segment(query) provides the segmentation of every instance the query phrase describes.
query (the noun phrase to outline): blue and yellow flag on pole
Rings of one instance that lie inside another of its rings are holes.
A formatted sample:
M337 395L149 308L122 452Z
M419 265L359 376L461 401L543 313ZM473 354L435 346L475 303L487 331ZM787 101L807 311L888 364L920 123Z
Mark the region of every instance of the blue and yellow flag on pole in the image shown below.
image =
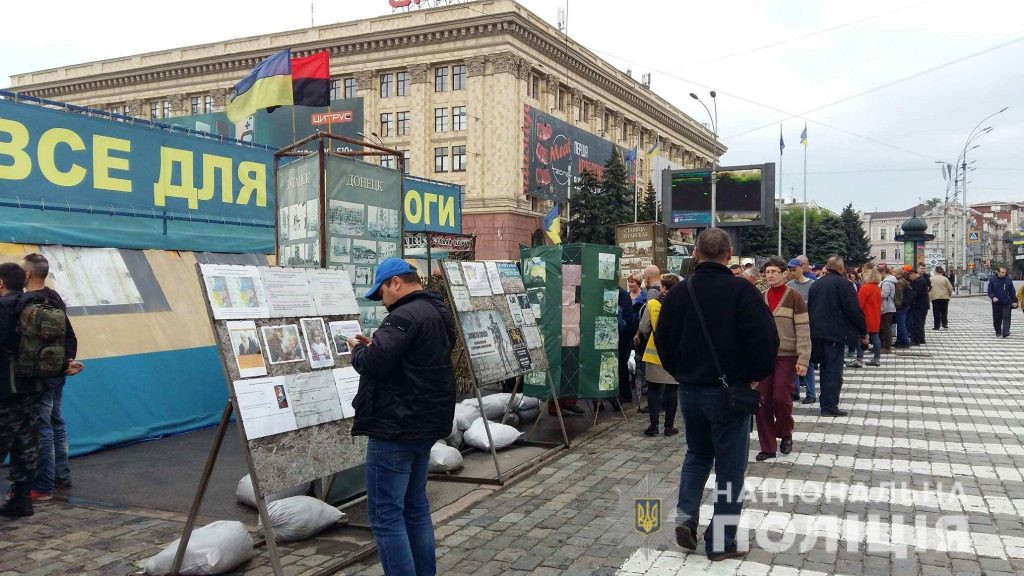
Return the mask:
M244 78L234 86L234 95L225 110L230 122L237 122L242 120L263 108L293 104L293 94L290 49L286 49L268 57L259 64Z
M561 244L560 231L560 224L559 213L560 205L556 202L551 210L544 218L544 231L554 244Z
M807 145L808 147L807 132L807 127L805 122L805 126L801 134L800 139L801 137L800 143L806 147Z

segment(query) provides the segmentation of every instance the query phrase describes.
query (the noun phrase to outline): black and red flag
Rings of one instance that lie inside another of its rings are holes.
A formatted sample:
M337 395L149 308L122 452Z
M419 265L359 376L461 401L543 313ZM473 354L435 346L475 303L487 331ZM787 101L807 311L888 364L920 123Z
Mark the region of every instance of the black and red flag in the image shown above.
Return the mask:
M329 53L325 51L316 53L306 57L291 59L291 71L294 105L313 106L321 107L330 105L330 90Z

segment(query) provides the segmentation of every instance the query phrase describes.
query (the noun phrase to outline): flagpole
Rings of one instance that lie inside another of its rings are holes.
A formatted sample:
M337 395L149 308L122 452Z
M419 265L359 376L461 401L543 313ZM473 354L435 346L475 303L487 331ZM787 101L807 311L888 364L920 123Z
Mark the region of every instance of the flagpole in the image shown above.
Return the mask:
M807 170L807 151L808 145L805 136L803 145L804 149L803 178L804 197L803 202L803 235L802 254L807 255ZM805 127L805 134L806 136L806 125Z
M782 167L784 146L782 136L782 125L780 122L780 144L779 167L779 190L778 223L778 256L782 257L782 216L784 208L784 200L782 196L782 186L783 180Z

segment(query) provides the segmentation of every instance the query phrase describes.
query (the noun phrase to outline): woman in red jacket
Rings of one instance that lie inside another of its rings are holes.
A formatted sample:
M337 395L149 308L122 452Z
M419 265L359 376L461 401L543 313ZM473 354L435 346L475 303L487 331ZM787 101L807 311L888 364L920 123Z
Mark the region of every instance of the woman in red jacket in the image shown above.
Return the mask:
M868 333L868 337L873 348L874 358L866 363L862 363L864 352L863 346L867 344L867 339L863 339L857 351L857 359L852 367L860 367L865 364L869 366L880 366L881 342L879 335L881 320L881 308L882 300L880 287L881 275L876 268L864 269L862 283L858 292L858 300L860 307L864 314Z

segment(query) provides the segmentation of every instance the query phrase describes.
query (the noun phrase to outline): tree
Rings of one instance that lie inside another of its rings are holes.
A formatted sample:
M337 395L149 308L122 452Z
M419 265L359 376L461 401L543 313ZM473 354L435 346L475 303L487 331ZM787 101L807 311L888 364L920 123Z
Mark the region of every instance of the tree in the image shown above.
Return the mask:
M871 244L865 233L860 217L850 203L844 208L840 217L845 238L844 259L847 265L860 266L868 262L873 258L870 253Z
M613 154L605 163L602 180L591 172L584 172L577 187L572 194L569 228L567 241L574 243L593 243L607 245L614 244L614 228L617 224L632 222L632 198L627 170L618 151L613 149Z
M808 226L807 249L807 256L811 262L824 264L828 257L832 255L844 256L846 248L844 228L842 219L830 213L824 213L815 227Z
M933 197L933 198L926 201L927 206L931 209L933 209L940 205L943 201L941 199L937 197Z
M652 181L648 180L647 186L640 199L638 204L637 217L637 221L642 222L659 220L659 216L657 212L657 202L656 191Z

